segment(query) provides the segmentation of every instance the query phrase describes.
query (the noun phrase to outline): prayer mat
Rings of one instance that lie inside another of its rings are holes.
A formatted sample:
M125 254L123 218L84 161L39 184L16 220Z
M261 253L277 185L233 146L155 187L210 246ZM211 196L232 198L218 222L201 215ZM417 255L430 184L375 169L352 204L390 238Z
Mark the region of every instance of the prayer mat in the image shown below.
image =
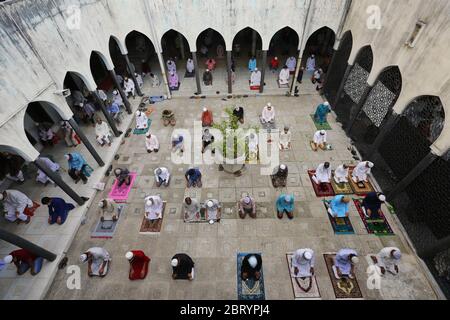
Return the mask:
M99 220L91 234L91 238L112 239L117 229L117 226L124 212L126 205L123 204L118 206L119 210L118 216L118 220L114 221L110 220L101 221Z
M164 214L166 205L166 201L164 201L163 204L162 214L162 218L152 225L146 218L144 215L143 220L140 229L140 233L143 234L159 234L161 230L164 217Z
M152 103L161 102L165 100L164 96L151 96L150 98L149 96L149 101Z
M278 86L281 90L281 88L289 88L289 84L283 84L283 85L279 83L278 79L277 81Z
M352 199L364 224L369 234L373 234L379 236L390 236L395 235L387 220L384 214L381 212L379 219L375 219L371 220L365 216L362 206L362 199Z
M125 183L120 187L118 187L118 181L116 178L111 191L108 195L108 197L118 203L124 203L128 200L129 194L135 182L137 177L137 173L136 172L132 172L130 173L131 177L130 185L126 185Z
M336 279L332 267L334 264L335 253L328 253L323 255L324 257L330 279L332 283L333 288L336 299L362 299L363 297L357 279L349 279L351 278L343 279Z
M371 192L374 192L375 190L371 183L369 178L367 183L363 182L355 183L352 178L352 173L355 167L350 167L349 170L349 182L355 194L360 195L366 195Z
M195 76L195 72L190 73L186 71L185 74L185 78L194 78Z
M294 272L294 268L293 268L291 263L293 255L293 253L287 253L286 256L288 268L290 274L294 297L295 300L310 299L314 299L316 300L321 299L321 296L316 277L313 276L304 280L295 276ZM309 286L311 286L309 290L308 289Z
M33 201L33 205L30 209L29 207L25 208L23 213L26 215L30 217L34 216L35 211L41 206L37 203L38 202Z
M148 130L149 131L152 121L152 119L148 119L147 126L147 128L143 129L139 129L135 128L133 131L133 134L138 135L143 135L147 134Z
M242 262L244 258L248 253L237 253L237 280L238 300L265 300L264 279L263 270L263 266L261 269L261 278L256 281L252 279L246 280L248 281L243 281L241 277L241 270Z
M250 86L250 90L255 91L259 91L260 90L260 86Z
M198 218L196 216L194 219L190 220L183 220L185 221L183 222L190 223L209 223L209 221L211 221L206 219L205 208L203 208L204 204L205 203L200 203L200 214ZM184 211L182 214L184 219ZM217 222L217 219L213 221Z
M314 114L311 114L310 116L312 119L318 131L319 130L326 130L328 131L333 130L328 122L326 122L323 124L321 124L315 119Z
M330 204L331 201L325 200L324 201L324 205L326 209L326 213L328 217L334 231L336 235L346 235L353 234L355 233L353 227L349 218L348 217L340 218L335 218L330 215L328 211Z
M334 170L333 172L331 182L333 189L336 195L341 195L341 194L345 195L352 194L354 193L352 188L351 187L350 183L342 183L338 184L334 179Z
M321 184L325 187L323 190L319 189L319 185L318 185L314 182L312 178L315 174L315 170L308 170L308 174L310 178L313 188L317 197L332 197L336 195L334 191L331 183Z

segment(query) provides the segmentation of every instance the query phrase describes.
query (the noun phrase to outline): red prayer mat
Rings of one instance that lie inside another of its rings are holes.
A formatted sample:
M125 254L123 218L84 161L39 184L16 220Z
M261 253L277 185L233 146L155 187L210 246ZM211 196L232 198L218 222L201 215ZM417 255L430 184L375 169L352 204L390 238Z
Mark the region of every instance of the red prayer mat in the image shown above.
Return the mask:
M314 182L312 178L315 174L315 170L308 170L308 174L310 178L311 182L317 197L330 197L335 196L335 193L331 183L322 184L324 187L324 189L319 189L319 185L318 185Z

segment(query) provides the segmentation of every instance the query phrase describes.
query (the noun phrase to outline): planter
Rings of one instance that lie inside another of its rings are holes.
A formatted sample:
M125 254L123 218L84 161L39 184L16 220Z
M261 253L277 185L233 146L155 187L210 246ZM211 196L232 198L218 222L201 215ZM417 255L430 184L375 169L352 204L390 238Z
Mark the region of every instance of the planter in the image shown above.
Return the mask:
M222 164L221 167L222 168L224 172L232 174L236 174L240 172L245 166L245 164Z

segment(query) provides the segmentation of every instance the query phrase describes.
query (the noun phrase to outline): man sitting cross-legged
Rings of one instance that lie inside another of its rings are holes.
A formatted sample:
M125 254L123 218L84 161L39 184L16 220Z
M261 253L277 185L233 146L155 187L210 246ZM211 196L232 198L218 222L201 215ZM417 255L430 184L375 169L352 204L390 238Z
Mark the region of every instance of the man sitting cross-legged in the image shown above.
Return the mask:
M208 199L202 207L202 208L205 212L205 217L211 224L215 222L220 222L221 218L222 208L218 200L214 199Z
M334 179L337 184L346 183L348 183L349 170L349 166L345 164L338 166L334 173Z
M319 148L323 150L327 149L326 148L327 140L327 132L324 130L320 130L315 133L313 137L312 146L313 151L317 151Z

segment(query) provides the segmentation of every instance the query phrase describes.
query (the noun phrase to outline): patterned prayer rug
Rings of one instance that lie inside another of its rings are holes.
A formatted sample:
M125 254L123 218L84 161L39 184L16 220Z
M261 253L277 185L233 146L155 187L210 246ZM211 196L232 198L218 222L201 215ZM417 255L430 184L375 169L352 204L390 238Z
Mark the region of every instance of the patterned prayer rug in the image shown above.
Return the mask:
M352 178L352 173L355 167L350 167L349 170L349 182L355 194L360 195L365 195L371 192L375 192L374 188L371 183L369 178L367 183L363 182L355 183Z
M362 204L362 199L352 199L364 224L369 234L373 234L379 236L390 236L395 235L387 220L384 214L381 212L380 218L375 220L371 220L366 217L363 211Z
M109 239L113 238L114 235L117 229L118 224L122 217L125 212L126 204L122 204L118 206L119 209L118 220L114 221L103 221L103 222L99 220L92 232L91 234L91 238L96 238Z
M317 280L315 276L308 278L304 280L295 276L293 268L291 263L293 255L293 253L287 253L286 256L288 268L288 271L290 274L294 297L295 300L310 299L314 299L316 300L321 299L321 296L319 288L317 284Z
M237 253L237 280L238 300L265 300L264 279L263 270L263 266L261 269L261 278L256 281L252 279L246 280L248 281L243 281L241 277L241 270L242 262L244 258L248 253Z
M141 224L140 231L141 234L159 234L161 230L164 217L164 214L167 202L165 200L163 203L162 216L163 217L156 222L157 223L151 224L148 219L144 216Z
M351 183L342 183L338 184L334 179L334 170L333 172L333 176L331 180L332 187L336 195L340 195L345 194L343 195L353 194L354 192L350 184Z
M363 297L357 279L336 279L332 268L334 261L335 253L328 253L323 255L324 257L330 279L332 283L333 288L336 299L362 299Z
M315 170L308 170L308 174L310 178L313 188L317 197L332 197L336 195L334 191L331 183L322 184L326 187L322 190L319 190L319 185L318 185L313 181L312 177L314 176L315 172Z
M323 124L321 124L315 119L314 114L311 114L310 116L315 125L318 131L319 130L326 130L328 131L333 130L328 122L326 122Z
M326 209L326 213L328 217L333 229L335 233L335 234L340 235L353 234L355 233L351 222L349 218L348 217L340 218L334 218L328 213L328 209L330 204L330 201L326 200L324 200L324 205Z
M129 194L135 182L137 177L137 173L136 172L132 172L130 173L131 177L130 185L126 185L125 183L120 187L118 187L118 181L116 178L111 190L111 191L108 195L108 197L118 203L124 203L128 200Z
M149 131L152 121L152 119L148 119L147 126L147 128L143 129L139 129L135 128L133 131L133 134L138 135L143 135L147 134L148 130Z

